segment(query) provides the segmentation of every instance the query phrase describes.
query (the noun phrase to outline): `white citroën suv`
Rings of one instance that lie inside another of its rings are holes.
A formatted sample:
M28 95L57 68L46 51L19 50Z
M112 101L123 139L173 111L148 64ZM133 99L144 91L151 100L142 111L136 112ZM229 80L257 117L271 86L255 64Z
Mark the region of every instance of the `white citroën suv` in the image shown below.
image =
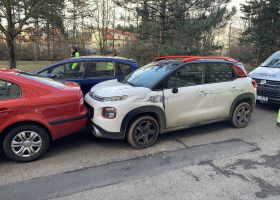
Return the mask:
M150 146L156 141L158 134L226 120L230 121L233 126L242 128L248 124L256 102L256 89L257 85L255 81L248 77L242 63L238 62L231 58L220 57L168 56L159 58L120 79L106 81L95 85L85 97L86 104L89 109L89 119L88 127L95 136L100 138L123 139L126 137L129 143L136 148L145 148Z

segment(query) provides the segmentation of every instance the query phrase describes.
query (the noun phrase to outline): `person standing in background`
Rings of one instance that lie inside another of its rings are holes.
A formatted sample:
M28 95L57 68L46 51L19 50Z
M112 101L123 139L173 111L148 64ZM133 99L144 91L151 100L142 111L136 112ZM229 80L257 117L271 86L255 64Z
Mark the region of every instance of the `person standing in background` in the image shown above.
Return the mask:
M76 47L72 46L71 49L71 53L72 51L71 57L79 57L79 53ZM72 68L72 70L76 70L76 65L77 67L78 63L73 63Z

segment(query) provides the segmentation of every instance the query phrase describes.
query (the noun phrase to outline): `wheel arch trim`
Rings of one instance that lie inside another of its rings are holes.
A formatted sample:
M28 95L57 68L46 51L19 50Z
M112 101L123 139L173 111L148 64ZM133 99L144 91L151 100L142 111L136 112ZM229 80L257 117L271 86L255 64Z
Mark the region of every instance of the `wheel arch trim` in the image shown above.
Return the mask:
M231 106L229 114L229 117L232 117L234 110L240 101L243 101L244 103L244 100L249 99L252 101L252 105L251 106L252 112L254 111L256 102L255 96L251 93L243 93L245 94L241 94L237 97L236 97ZM245 102L247 102L246 100Z
M159 123L160 131L166 128L166 117L164 112L160 107L154 106L144 106L142 107L137 108L133 110L132 110L126 114L122 121L121 128L120 132L125 132L130 121L136 116L142 114L149 113L153 113L157 115L158 117Z

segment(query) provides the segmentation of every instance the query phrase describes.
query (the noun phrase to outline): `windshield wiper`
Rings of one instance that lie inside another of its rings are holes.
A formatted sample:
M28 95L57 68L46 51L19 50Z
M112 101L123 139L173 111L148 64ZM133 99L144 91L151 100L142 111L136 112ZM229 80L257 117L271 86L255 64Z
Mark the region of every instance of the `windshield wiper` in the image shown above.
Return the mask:
M133 86L134 87L136 86L130 82L125 82Z

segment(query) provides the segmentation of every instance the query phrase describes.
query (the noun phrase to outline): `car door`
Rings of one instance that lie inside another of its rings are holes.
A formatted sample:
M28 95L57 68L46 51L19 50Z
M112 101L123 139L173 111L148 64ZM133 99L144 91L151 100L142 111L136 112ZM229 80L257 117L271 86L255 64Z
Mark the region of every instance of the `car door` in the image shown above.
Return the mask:
M239 94L240 88L238 80L235 78L237 78L233 68L230 64L224 63L211 63L209 67L210 78L209 79L209 112L207 120L212 120L227 117L229 114L230 109L232 104L235 99Z
M24 96L22 88L16 83L14 81L6 80L5 79L0 77L0 126L1 126L6 122L14 117L19 114L20 110L21 111L25 101L25 96Z
M88 67L86 75L86 78L84 82L84 86L83 90L84 94L88 93L91 88L95 85L101 82L112 79L116 79L115 75L116 71L115 72L116 66L116 62L108 60L93 60L88 62ZM113 68L107 66L111 66L111 64L113 64Z
M189 64L182 67L174 74L165 81L164 86L165 111L167 122L167 128L178 127L192 124L199 123L206 121L208 112L209 95L208 94L208 86L205 82L205 64Z

